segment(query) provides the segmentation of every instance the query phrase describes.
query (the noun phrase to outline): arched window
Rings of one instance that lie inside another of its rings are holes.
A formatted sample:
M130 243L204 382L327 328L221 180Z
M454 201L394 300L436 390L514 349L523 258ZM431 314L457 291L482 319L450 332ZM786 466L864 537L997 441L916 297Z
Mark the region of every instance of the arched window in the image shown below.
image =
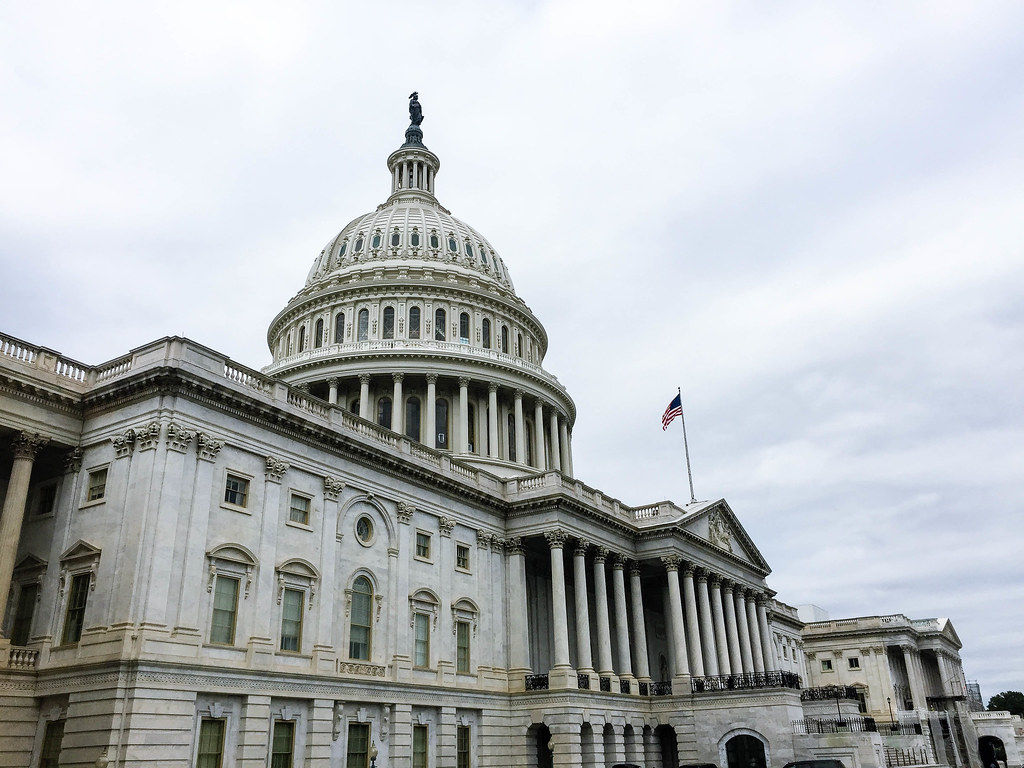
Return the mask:
M460 315L459 325L460 339L461 343L468 344L470 340L470 317L468 313L462 312Z
M347 248L347 241L344 241L341 245L340 249L339 250L339 258L344 256Z
M411 246L416 247L420 246L420 236L417 230L413 230L410 237L410 242Z
M374 233L371 242L371 248L376 249L380 247L381 241L381 236L379 231Z
M507 424L508 448L508 459L513 462L517 460L516 451L516 428L514 414L510 412L508 415Z
M382 338L387 339L393 339L395 331L395 312L394 307L388 306L383 309Z
M381 426L390 429L392 424L392 400L388 397L382 397L378 399L377 408L377 423Z
M405 419L405 431L407 436L412 439L417 441L421 441L420 406L420 401L418 397L413 396L408 398L406 402Z
M421 310L417 305L409 308L408 319L408 337L411 339L419 339L421 336L421 331L420 327L421 323Z
M534 464L534 454L533 425L531 421L526 421L525 426L525 437L526 459L526 463L532 467Z
M334 343L338 344L343 343L344 339L345 323L345 316L344 312L339 312L335 319Z
M358 316L357 333L357 341L368 341L369 319L369 314L368 309L363 309L359 310Z
M449 251L453 253L457 252L457 242L454 237L449 237L448 242L448 247Z
M474 256L473 248L471 244L467 240L465 247L467 255L471 258Z
M439 340L444 341L446 338L446 313L444 309L438 308L435 312L435 340Z
M357 253L361 252L363 247L363 238L360 234L357 238L354 245L354 252Z
M395 247L399 246L401 240L399 230L395 229L392 234L391 239L391 246Z
M485 268L487 267L488 261L486 252L482 246L480 246L480 255L481 261Z
M300 352L304 351L305 347L306 337L306 330L304 325L299 327L298 334L298 351Z
M448 431L448 400L441 398L437 398L435 406L436 448L445 450L449 448Z
M516 353L518 357L523 357L523 338L521 333L517 333Z
M509 334L507 326L503 325L501 329L501 352L507 354L508 354L509 350Z
M430 246L433 250L439 248L439 240L438 236L435 232L431 232L430 239Z
M475 452L476 436L476 409L474 403L469 403L467 411L468 425L468 452Z
M316 348L320 348L323 344L324 323L322 317L315 322L314 345Z
M373 588L368 578L361 576L354 581L351 592L351 618L349 658L356 660L369 661L371 657Z
M484 349L491 349L491 327L490 320L485 317L482 321L482 342Z

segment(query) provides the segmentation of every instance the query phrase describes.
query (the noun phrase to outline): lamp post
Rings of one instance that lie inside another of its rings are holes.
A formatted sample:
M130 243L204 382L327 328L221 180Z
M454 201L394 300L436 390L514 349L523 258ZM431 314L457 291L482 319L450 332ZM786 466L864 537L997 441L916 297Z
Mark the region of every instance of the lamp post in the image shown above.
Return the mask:
M892 708L891 697L887 697L887 703L890 714L891 727L890 729L891 733L894 728L895 724L895 720Z
M376 768L376 762L378 751L374 743L372 741L369 755L371 768Z

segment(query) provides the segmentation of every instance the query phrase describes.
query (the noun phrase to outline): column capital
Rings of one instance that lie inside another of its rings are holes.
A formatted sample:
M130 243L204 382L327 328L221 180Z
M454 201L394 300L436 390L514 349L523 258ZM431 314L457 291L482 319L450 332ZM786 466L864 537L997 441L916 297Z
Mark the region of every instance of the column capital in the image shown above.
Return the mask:
M503 543L506 554L515 555L523 555L525 551L521 537L511 537L505 539Z
M626 558L623 554L616 552L612 552L610 555L612 562L612 570L623 570L626 562Z
M682 558L677 555L667 555L661 557L661 561L668 572L678 571L682 563Z
M634 560L629 560L629 572L631 577L635 576L639 577L641 571L639 562Z
M682 570L685 577L693 578L696 572L696 566L691 562L686 562Z
M459 377L458 382L460 387L468 387L471 381L469 377Z
M735 585L734 581L728 578L723 576L721 579L721 586L723 593L727 593L732 594L734 590Z
M399 502L397 506L397 519L400 524L410 524L415 512L415 507L405 502Z
M698 583L707 583L709 574L706 570L702 569L698 569L696 573L696 579Z
M339 382L339 378L337 377L332 377L327 380L328 385L331 386L337 386Z
M514 398L521 401L524 395L524 391L520 389L515 389L514 392Z
M724 579L721 575L713 572L708 572L707 577L709 584L712 588L720 588Z
M45 444L49 442L49 438L43 436L38 433L31 433L24 431L20 431L14 438L12 442L12 450L15 459L28 459L33 460L38 452Z
M360 384L369 384L371 376L367 373L359 374L358 377Z
M76 473L80 471L83 457L83 450L77 447L70 450L64 457L64 469L65 473Z
M498 384L497 384L493 382L489 382L488 385L488 391L491 393L496 393L498 389Z
M594 558L596 563L604 564L610 554L610 550L608 548L600 546L595 546L595 556Z
M568 534L565 531L558 529L545 531L543 535L547 541L550 548L564 548L565 543L568 538Z
M426 375L426 381L430 384L436 384L439 375L431 373Z
M587 542L581 539L577 539L573 546L573 553L575 557L586 557L591 545Z
M404 377L404 373L398 372L392 374L393 381L397 383L403 381Z
M770 601L770 597L767 593L763 592L756 592L754 597L758 606L761 607L767 606Z
M540 397L535 397L535 407L543 409L551 406L550 404Z

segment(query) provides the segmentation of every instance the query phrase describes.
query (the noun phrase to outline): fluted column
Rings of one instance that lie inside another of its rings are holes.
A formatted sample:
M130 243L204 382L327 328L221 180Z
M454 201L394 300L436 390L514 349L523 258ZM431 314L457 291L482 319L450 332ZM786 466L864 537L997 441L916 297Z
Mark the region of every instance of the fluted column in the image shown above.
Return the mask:
M633 637L634 641L633 652L636 676L640 681L649 682L650 678L649 664L641 580L639 565L634 563L630 568L630 579L633 625Z
M508 608L508 620L509 664L510 670L526 671L530 669L528 634L525 552L520 538L514 537L504 541L507 558Z
M700 677L705 675L703 661L695 593L694 580L695 568L691 565L687 565L683 574L683 592L687 634L687 641L690 653L690 667L693 675Z
M571 462L569 454L569 449L568 430L566 420L562 419L559 425L559 435L561 467L563 473L572 477L572 471Z
M732 674L723 605L721 587L721 577L712 574L709 579L711 608L718 662L719 674L724 675Z
M730 674L738 674L744 671L739 638L739 633L736 620L736 602L733 590L735 584L728 580L723 580L722 589L722 604L724 616L726 636L729 650L730 664Z
M562 470L559 442L559 419L557 410L552 408L550 419L549 428L550 447L549 454L551 469L558 471Z
M426 436L425 444L429 447L436 448L436 390L437 374L429 374L426 376L427 386L427 390L425 407L426 413Z
M32 470L37 453L49 440L37 433L19 432L11 442L13 457L12 466L0 516L0 627L2 627L6 618L7 597L9 592L24 518Z
M498 459L500 455L499 451L498 422L498 417L497 384L491 383L488 388L488 456L493 459Z
M359 374L360 388L359 416L364 419L370 419L371 410L370 403L370 392L369 388L370 378L370 374Z
M523 392L517 389L514 393L514 410L515 432L516 463L526 465L526 453L525 426L523 410Z
M697 576L697 595L699 614L699 623L703 657L706 673L711 676L720 675L718 661L717 648L715 640L708 587L708 574L703 571Z
M769 599L767 595L762 594L758 596L756 604L756 612L759 631L759 635L765 671L774 671L779 668L775 659L773 644L771 640L771 634L767 609L767 603Z
M594 671L592 658L588 600L586 576L586 555L589 545L582 541L577 541L573 551L574 569L574 593L576 628L577 665L580 672L590 673Z
M606 576L605 571L605 562L608 555L608 550L602 547L598 547L594 559L594 579L598 643L598 657L599 673L606 676L614 674L612 659Z
M534 427L534 466L539 469L545 469L544 427L543 403L539 398L535 400Z
M629 642L629 631L623 570L625 569L622 555L616 555L612 567L612 574L618 655L618 667L617 671L620 677L632 677L633 673Z
M750 641L754 671L760 673L765 671L764 662L760 638L756 609L756 601L757 593L752 590L747 593L746 608L747 620L750 636Z
M337 404L338 400L338 386L339 380L335 377L328 379L329 391L329 396L328 400L330 404Z
M672 645L675 664L673 671L673 676L689 675L689 669L683 619L683 610L678 571L681 564L681 558L673 555L661 557L666 570L670 614L667 618L670 638Z
M565 446L565 457L563 461L563 471L570 476L574 476L573 466L572 447L571 443L572 437L571 433L567 430L563 442Z
M741 654L742 672L749 673L754 671L753 659L752 655L746 605L745 588L737 584L734 590L737 631Z
M400 433L404 433L403 381L404 377L402 373L393 373L393 380L392 419L391 421L393 430Z
M459 385L459 415L458 442L457 451L464 453L469 452L469 434L468 429L469 425L468 410L468 391L469 379L461 376L458 381Z
M554 668L566 668L570 665L567 611L564 566L564 545L568 535L559 529L543 533L550 549L550 555L552 579L552 611L554 642L553 654Z

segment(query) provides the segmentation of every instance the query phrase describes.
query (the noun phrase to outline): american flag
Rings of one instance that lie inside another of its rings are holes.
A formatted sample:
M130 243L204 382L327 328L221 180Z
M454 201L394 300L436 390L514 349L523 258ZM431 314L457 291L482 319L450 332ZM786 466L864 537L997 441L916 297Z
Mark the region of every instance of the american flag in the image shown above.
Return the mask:
M672 400L662 416L662 421L663 431L666 430L669 425L674 419L682 414L681 399L681 394L677 394L673 400Z

